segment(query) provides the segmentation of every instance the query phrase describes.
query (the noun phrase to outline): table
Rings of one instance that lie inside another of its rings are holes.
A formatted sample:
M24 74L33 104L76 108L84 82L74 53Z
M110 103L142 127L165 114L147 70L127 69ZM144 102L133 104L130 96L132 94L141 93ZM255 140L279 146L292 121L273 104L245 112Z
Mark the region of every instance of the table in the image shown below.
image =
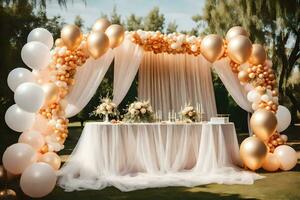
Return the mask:
M178 186L185 186L189 187L212 183L237 184L252 184L256 179L263 178L254 173L242 170L238 167L241 163L235 128L233 123L220 124L202 123L187 123L183 124L173 123L141 123L117 124L94 122L88 122L85 126L77 145L69 159L59 172L59 179L58 184L67 191L87 189L94 189L99 190L109 186L114 186L123 191L130 191L140 189L157 187Z

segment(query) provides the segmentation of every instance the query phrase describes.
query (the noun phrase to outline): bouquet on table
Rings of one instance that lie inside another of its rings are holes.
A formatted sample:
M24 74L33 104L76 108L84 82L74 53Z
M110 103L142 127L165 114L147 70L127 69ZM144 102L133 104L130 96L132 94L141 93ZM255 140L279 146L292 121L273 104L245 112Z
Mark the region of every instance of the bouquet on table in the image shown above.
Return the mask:
M184 109L179 112L179 114L182 120L188 122L194 122L198 120L199 116L199 114L193 106L189 105L184 108Z
M109 116L113 117L118 115L118 112L116 104L114 104L110 98L107 97L100 100L101 104L97 106L93 112L92 111L92 115L101 117L105 116L105 121L108 122L109 120Z
M149 101L135 101L129 105L127 112L124 116L123 121L128 122L153 122L154 120L154 113L151 106Z

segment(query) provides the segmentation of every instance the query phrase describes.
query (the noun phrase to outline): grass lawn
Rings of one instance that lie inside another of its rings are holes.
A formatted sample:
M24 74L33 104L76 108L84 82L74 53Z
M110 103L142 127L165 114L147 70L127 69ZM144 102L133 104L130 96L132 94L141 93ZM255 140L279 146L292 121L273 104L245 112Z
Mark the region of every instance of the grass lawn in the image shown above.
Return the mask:
M255 199L275 200L300 199L300 163L292 171L286 172L267 173L263 171L259 171L258 173L265 176L266 178L257 181L252 185L223 185L213 184L202 186L189 188L183 187L172 187L140 190L131 192L122 192L112 187L99 191L90 190L86 191L64 192L62 188L56 187L54 191L46 197L41 198L47 200L78 200L94 200L98 199L105 200L112 200L116 199L133 200L139 199L148 200L164 199L168 200L181 199L187 200L198 199ZM62 155L69 155L76 144L81 132L81 129L77 127L72 127L70 130L70 136L65 144L66 146L64 150L59 153ZM300 153L300 127L295 127L289 129L286 133L289 137L290 144ZM17 135L12 135L8 136L8 133L0 134L0 145L1 155L8 144L16 141L18 139L11 141L13 138L17 138ZM19 200L29 198L24 196L21 192L17 182L12 182L8 187L15 190L19 196ZM244 134L239 134L239 142L247 135Z

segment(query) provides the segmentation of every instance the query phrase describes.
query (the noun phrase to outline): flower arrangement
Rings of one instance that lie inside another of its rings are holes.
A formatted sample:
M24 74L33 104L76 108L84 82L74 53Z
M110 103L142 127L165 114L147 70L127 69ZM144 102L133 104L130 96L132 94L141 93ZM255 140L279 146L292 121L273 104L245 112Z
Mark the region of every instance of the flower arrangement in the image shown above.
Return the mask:
M93 112L92 111L91 115L96 116L104 116L106 117L105 121L108 121L108 117L111 116L117 116L118 114L118 112L116 104L112 102L112 100L110 98L106 97L107 98L102 98L100 102L101 102L101 104L97 106Z
M199 114L193 106L189 105L187 106L182 110L179 113L180 117L181 115L182 120L189 122L193 122L197 121L198 117L199 119Z
M129 105L127 112L124 116L123 121L128 122L153 122L154 120L154 113L151 106L149 101L135 101Z

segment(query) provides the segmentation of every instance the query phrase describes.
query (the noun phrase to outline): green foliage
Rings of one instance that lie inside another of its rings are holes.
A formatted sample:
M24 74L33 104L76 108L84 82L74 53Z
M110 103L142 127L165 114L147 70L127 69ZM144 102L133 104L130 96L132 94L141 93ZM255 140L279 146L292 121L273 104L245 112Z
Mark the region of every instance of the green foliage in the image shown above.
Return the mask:
M141 29L143 28L142 23L142 17L139 17L134 14L131 14L128 18L127 16L126 28L128 31L132 31L136 30Z
M160 13L160 11L158 7L154 7L145 18L144 21L144 30L149 31L159 31L163 32L164 28L165 19L164 15Z
M177 32L178 25L176 25L178 24L174 21L171 22L170 21L167 27L166 33L168 34L169 33Z
M75 25L82 29L84 28L84 20L79 16L81 15L77 15L75 18L74 23Z

